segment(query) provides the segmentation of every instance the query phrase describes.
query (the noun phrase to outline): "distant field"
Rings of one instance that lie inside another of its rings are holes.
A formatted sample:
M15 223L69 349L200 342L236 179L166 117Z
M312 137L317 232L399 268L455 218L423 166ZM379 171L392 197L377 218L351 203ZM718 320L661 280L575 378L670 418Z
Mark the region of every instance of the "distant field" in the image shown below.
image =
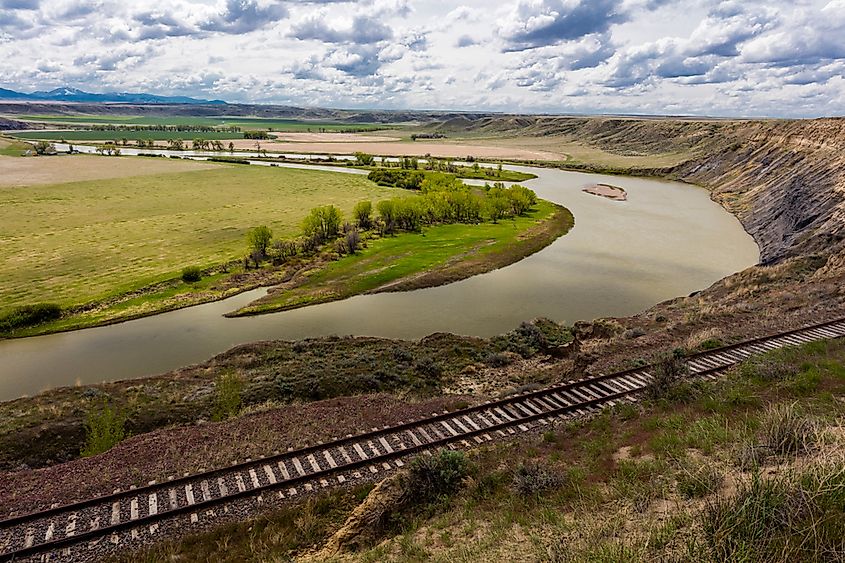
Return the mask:
M286 119L238 117L184 117L180 116L166 117L136 116L111 116L89 115L68 116L60 115L23 115L14 117L19 120L49 123L84 124L141 125L188 125L210 127L228 127L233 126L245 129L272 129L276 131L317 131L321 129L330 131L369 130L386 129L390 127L379 124L347 124L343 123Z
M25 151L31 147L25 143L8 139L0 138L0 156L20 156Z
M183 266L194 264L204 266L229 260L246 253L245 230L266 223L279 235L293 235L299 231L300 222L312 207L333 202L348 213L358 200L378 200L396 191L377 187L363 177L327 172L218 164L214 169L37 186L0 188L0 207L4 214L0 226L0 310L26 303L53 301L65 306L91 301L176 276Z
M243 139L243 133L217 132L170 131L102 131L80 130L70 130L46 131L35 131L10 133L10 135L20 138L33 140L37 139L55 141L65 140L70 141L83 141L112 140L119 141L125 138L130 141L141 139L165 140L180 139L187 141L200 138L222 140Z

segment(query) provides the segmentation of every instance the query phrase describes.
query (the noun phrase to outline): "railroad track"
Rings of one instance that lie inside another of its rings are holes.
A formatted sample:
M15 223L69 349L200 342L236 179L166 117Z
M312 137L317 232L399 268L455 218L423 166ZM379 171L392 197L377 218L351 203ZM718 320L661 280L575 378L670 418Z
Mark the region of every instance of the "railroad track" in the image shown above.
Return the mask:
M652 381L651 365L611 374L603 374L516 395L451 412L434 413L430 416L299 449L237 464L233 466L123 490L105 496L22 515L9 514L0 524L0 562L28 559L65 560L89 559L128 541L148 541L164 534L167 526L183 527L233 511L246 514L271 502L295 497L317 489L343 484L400 468L414 455L444 447L467 448L544 426L556 420L584 416L623 401L632 401ZM845 318L695 354L685 358L692 377L715 379L728 368L756 354L764 353L778 348L845 336Z

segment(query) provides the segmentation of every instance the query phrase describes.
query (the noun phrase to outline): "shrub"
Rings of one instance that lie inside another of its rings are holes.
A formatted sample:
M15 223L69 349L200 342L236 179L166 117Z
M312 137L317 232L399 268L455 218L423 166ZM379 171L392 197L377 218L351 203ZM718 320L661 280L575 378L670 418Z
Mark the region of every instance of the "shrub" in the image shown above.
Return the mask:
M297 246L294 241L278 240L274 242L272 247L274 264L278 265L285 262L297 254Z
M501 368L512 364L518 356L511 352L495 352L487 355L483 360L485 364L495 368Z
M240 410L242 399L243 384L241 380L235 373L227 372L217 377L215 384L215 403L213 415L213 420L217 421L221 421L237 415Z
M116 409L105 403L103 403L90 410L87 416L85 425L86 429L86 444L80 452L83 457L93 456L107 451L124 439L126 417L125 413Z
M776 405L768 408L763 418L761 429L762 440L770 450L777 454L799 454L811 450L814 446L818 438L816 426L812 421L800 414L794 404L787 405Z
M27 305L17 307L10 312L0 316L0 331L5 332L11 331L20 328L29 327L57 319L61 317L61 306L51 303L39 303L41 304Z
M360 246L360 233L356 227L352 227L351 229L347 231L345 236L342 242L344 247L345 251L350 254L355 254Z
M560 486L562 480L560 475L553 470L545 466L535 462L528 462L520 465L514 472L512 482L512 486L515 492L521 496L526 497L535 496L544 491Z
M183 269L181 275L182 280L187 283L192 283L200 281L202 277L202 273L200 268L196 266L188 266Z
M743 363L740 368L741 375L748 378L764 381L778 381L787 379L794 375L795 369L787 362L780 358L768 355L757 357L753 357Z
M679 384L688 373L688 367L681 353L676 351L671 354L664 355L658 359L651 371L652 379L645 389L645 393L648 398L654 400L658 400L669 397L676 389Z
M356 162L358 165L367 166L373 165L374 161L374 157L369 154L361 152L356 152L354 155L356 159Z
M447 498L458 490L469 473L469 463L464 453L444 449L433 455L422 455L414 459L410 466L409 480L407 486L411 499L418 503L432 503Z
M628 339L633 339L641 337L646 334L645 330L639 327L633 327L635 328L628 329L623 332L623 338Z
M735 463L741 470L746 471L756 470L764 464L770 452L767 446L744 441L736 450L734 459Z

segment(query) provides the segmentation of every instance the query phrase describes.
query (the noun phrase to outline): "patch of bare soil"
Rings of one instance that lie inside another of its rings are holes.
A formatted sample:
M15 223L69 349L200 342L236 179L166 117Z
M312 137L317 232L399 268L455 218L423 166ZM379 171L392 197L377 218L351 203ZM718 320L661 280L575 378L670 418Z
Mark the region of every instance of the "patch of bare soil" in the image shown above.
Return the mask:
M381 135L372 135L345 133L318 133L296 132L287 132L283 133L270 133L271 136L278 140L288 142L331 142L348 143L371 142L393 142L400 141L401 138Z
M167 428L130 438L104 454L35 470L0 472L0 505L3 509L0 517L11 511L27 512L48 507L53 503L67 503L97 495L111 493L115 488L146 484L150 480L166 480L168 476L226 466L245 459L262 457L292 447L298 448L310 444L424 416L467 402L463 397L437 398L419 402L410 402L392 395L378 394L333 399L305 404L277 405L267 411L244 415L229 421Z
M58 155L22 158L0 156L0 187L15 187L130 177L135 176L182 172L207 169L215 165L192 161L130 157L105 157L85 155Z

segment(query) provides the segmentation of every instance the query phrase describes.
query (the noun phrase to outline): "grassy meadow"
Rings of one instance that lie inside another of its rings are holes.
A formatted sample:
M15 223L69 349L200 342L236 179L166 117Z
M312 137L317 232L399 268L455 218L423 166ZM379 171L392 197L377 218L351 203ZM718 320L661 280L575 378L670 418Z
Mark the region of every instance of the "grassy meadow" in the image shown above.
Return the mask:
M224 165L213 169L37 186L0 188L0 206L4 211L0 229L0 311L24 304L49 301L68 306L98 300L162 280L177 277L185 265L207 266L231 260L246 253L245 230L260 224L268 224L279 237L298 234L302 219L312 207L332 203L348 214L359 199L379 200L399 191L378 187L362 177L317 171Z
M30 146L23 142L10 139L0 138L0 156L13 156L17 157L30 148Z

